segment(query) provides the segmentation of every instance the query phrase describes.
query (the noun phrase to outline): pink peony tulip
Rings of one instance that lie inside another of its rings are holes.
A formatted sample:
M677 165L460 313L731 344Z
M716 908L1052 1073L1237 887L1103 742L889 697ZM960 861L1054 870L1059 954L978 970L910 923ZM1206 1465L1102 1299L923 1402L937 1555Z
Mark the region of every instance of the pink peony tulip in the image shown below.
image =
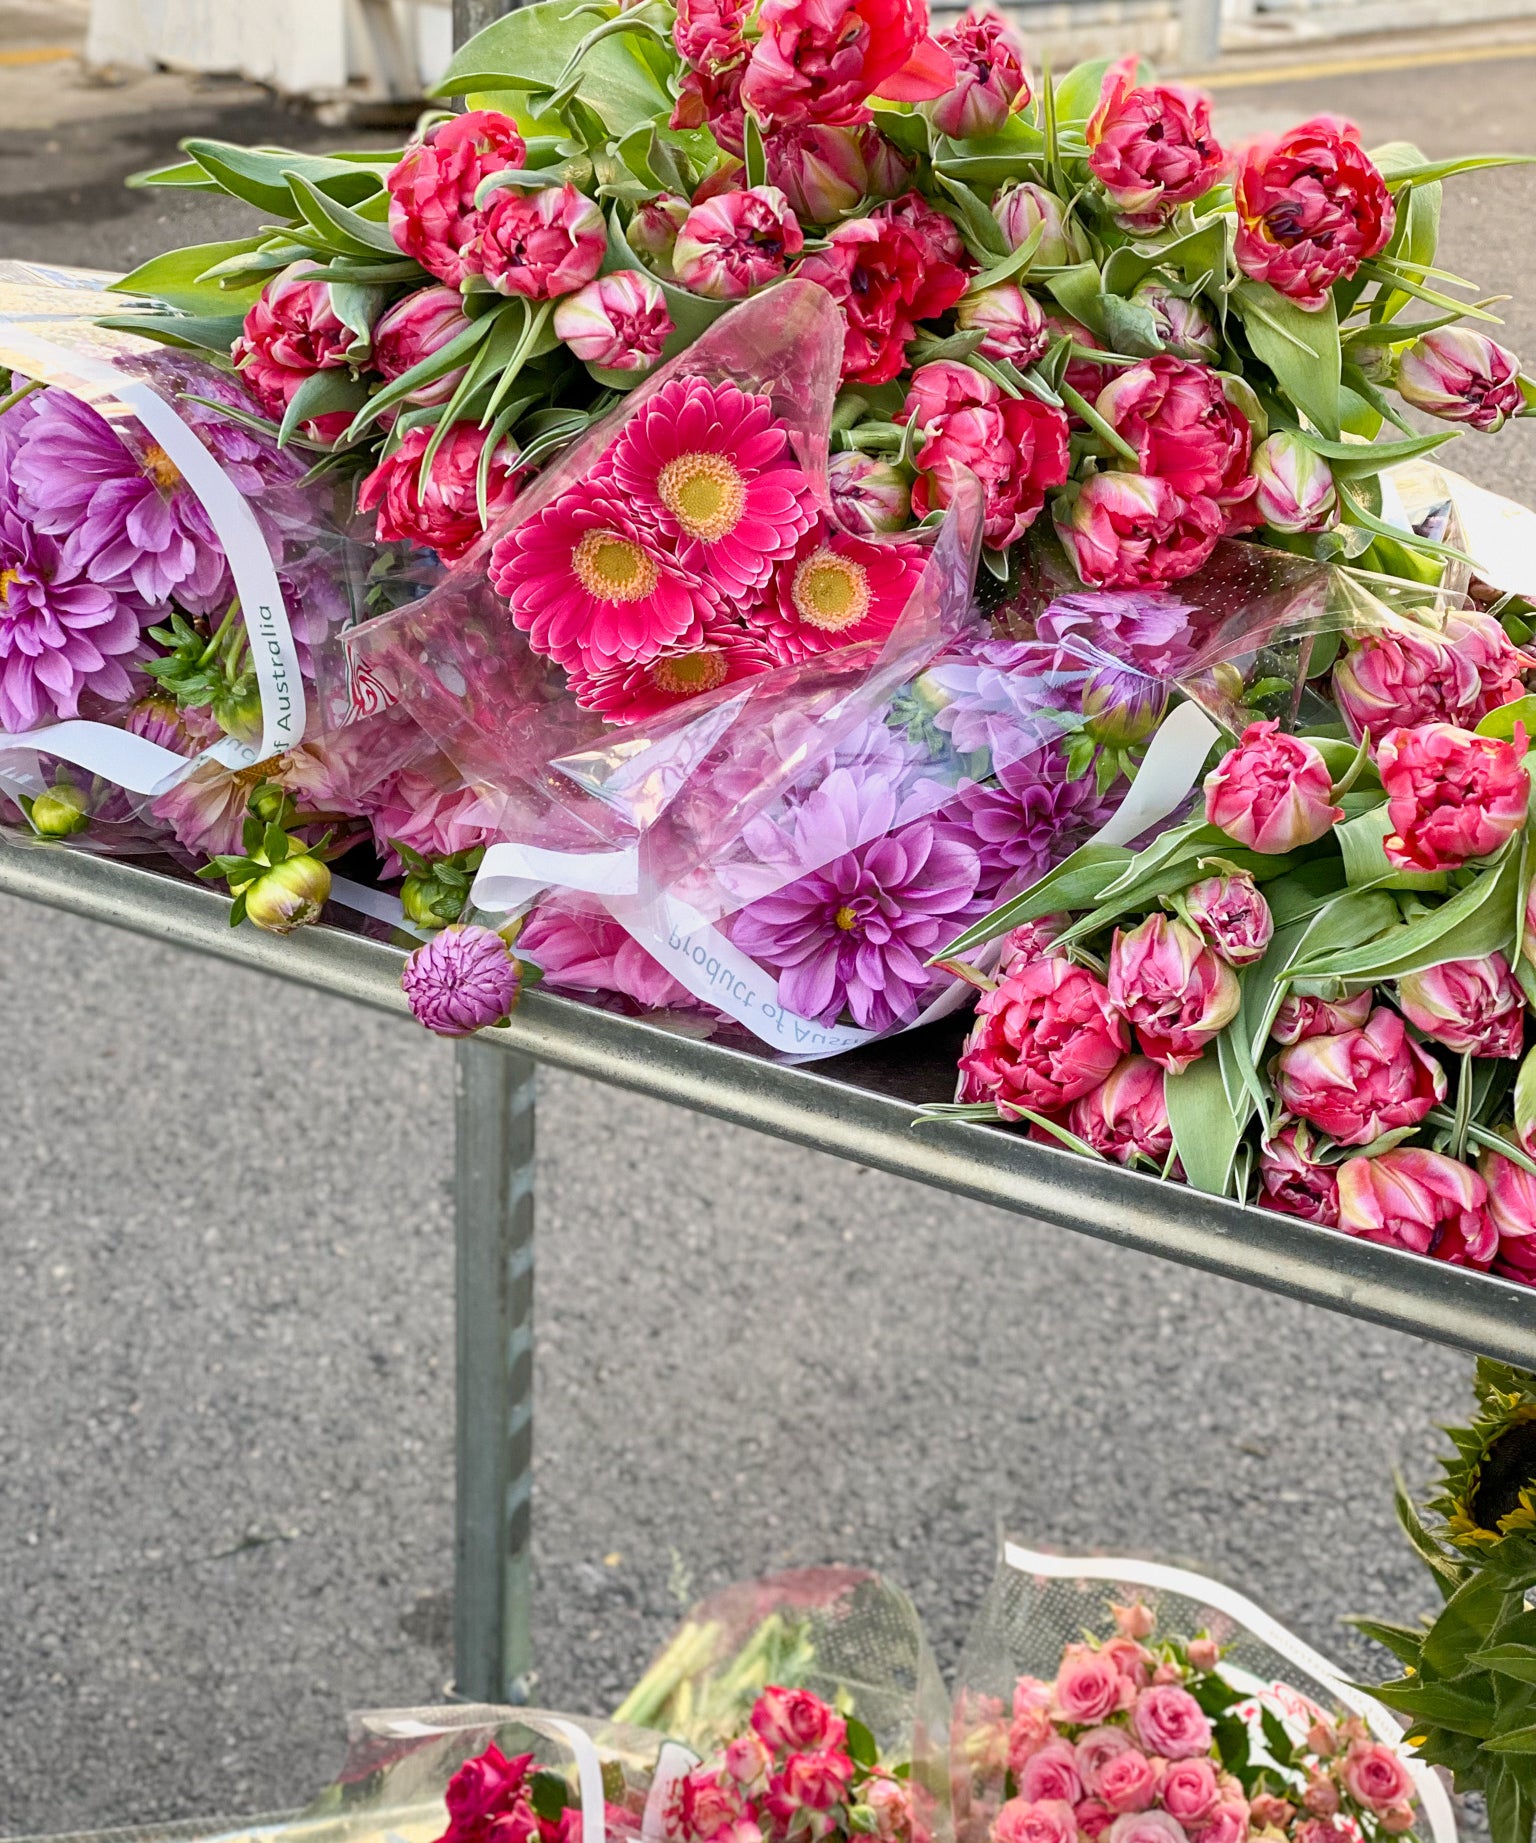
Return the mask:
M956 310L956 324L961 331L980 330L985 334L977 350L985 357L1010 361L1026 370L1044 355L1052 338L1039 302L1015 282L1004 282L963 297Z
M993 213L1011 250L1018 250L1043 226L1033 262L1043 268L1066 266L1077 260L1080 252L1065 215L1066 207L1056 195L1031 182L1022 182L1000 192L993 203Z
M1475 735L1445 722L1414 728L1395 728L1387 732L1377 749L1377 764L1388 799L1388 817L1393 830L1383 841L1388 862L1404 869L1429 872L1457 868L1465 862L1493 854L1526 823L1531 781L1522 761L1526 748L1525 729L1516 723L1513 742Z
M1129 1033L1111 1008L1105 986L1090 972L1059 957L1046 957L1013 970L977 1002L976 1021L959 1059L960 1081L957 1099L968 1101L994 1100L1003 1118L1017 1118L1019 1108L1042 1112L1057 1112L1104 1080L1130 1045Z
M1337 1170L1310 1157L1313 1140L1306 1127L1292 1124L1282 1128L1262 1147L1259 1172L1260 1192L1257 1200L1261 1208L1334 1227L1338 1219Z
M1420 336L1398 359L1396 386L1403 399L1415 407L1441 419L1463 423L1481 432L1497 432L1510 417L1520 414L1526 405L1520 381L1520 364L1515 355L1480 331L1458 326L1436 328Z
M524 166L525 143L514 121L496 111L473 111L437 122L408 147L402 159L388 174L389 229L398 246L441 282L456 289L469 271L464 252L481 225L474 198L481 181L495 173Z
M654 279L637 270L625 269L602 274L557 304L553 317L554 332L580 360L600 367L628 372L646 370L657 362L674 327L662 289Z
M889 461L873 455L850 451L830 455L828 463L828 487L835 516L844 529L865 536L905 529L911 521L911 486L907 473Z
M1460 1162L1426 1150L1397 1148L1373 1157L1349 1158L1339 1169L1340 1229L1361 1238L1430 1255L1454 1264L1487 1268L1499 1250L1499 1234L1487 1207L1488 1186L1476 1172Z
M1396 1001L1407 1020L1426 1036L1455 1052L1490 1058L1517 1058L1523 1049L1524 999L1503 953L1496 952L1479 958L1449 961L1398 979Z
M1032 93L1022 51L1002 17L992 11L971 9L953 26L938 34L938 43L951 56L956 82L944 95L925 105L923 110L939 133L962 140L999 134L1011 113L1028 106Z
M1175 292L1166 284L1152 278L1137 284L1130 297L1133 304L1144 308L1152 314L1163 348L1174 357L1210 364L1219 358L1222 344L1220 332L1199 304Z
M1056 529L1085 585L1113 590L1151 587L1178 581L1200 567L1211 554L1226 525L1226 516L1213 499L1186 499L1164 480L1118 471L1093 474L1073 496L1063 496L1055 510Z
M1356 1801L1379 1815L1390 1807L1410 1802L1414 1794L1412 1778L1406 1765L1396 1750L1378 1741L1352 1743L1341 1766L1345 1788Z
M719 194L694 207L679 231L673 251L673 265L680 285L709 299L738 300L786 274L788 260L803 248L803 234L784 194L773 186L763 186Z
M582 287L599 272L607 247L607 228L600 206L570 184L543 187L528 195L513 188L496 192L481 215L480 228L465 252L465 262L500 294L538 300L553 299Z
M1074 1805L1083 1795L1084 1788L1078 1773L1075 1751L1071 1742L1057 1736L1026 1758L1019 1776L1019 1795L1028 1801L1061 1800Z
M1364 1145L1396 1127L1415 1125L1447 1094L1446 1074L1437 1061L1409 1036L1401 1018L1385 1007L1376 1008L1362 1028L1332 1036L1308 1037L1282 1051L1275 1061L1275 1087L1282 1106L1344 1145Z
M991 1828L991 1843L1076 1843L1076 1823L1072 1806L1055 1801L1032 1802L1020 1796L1006 1801L998 1811Z
M918 101L946 93L955 83L951 57L928 37L928 15L924 0L765 0L756 17L760 35L749 59L741 99L768 129L809 122L841 124L863 120L866 99L874 92L892 100Z
M1253 508L1268 526L1281 532L1296 533L1326 529L1337 517L1337 493L1331 468L1295 431L1279 430L1260 443L1253 454L1252 472L1257 484Z
M687 200L668 194L663 194L637 207L626 229L626 239L632 252L642 260L651 271L665 280L676 280L673 259L677 235L692 208Z
M1206 497L1229 509L1252 497L1255 487L1248 471L1252 445L1252 425L1227 402L1219 375L1207 366L1161 354L1115 372L1096 398L1095 409L1138 452L1140 473L1165 481L1186 499Z
M1390 240L1395 224L1395 207L1382 175L1362 149L1355 126L1334 117L1318 116L1279 137L1259 140L1242 153L1234 188L1238 224L1235 251L1238 267L1251 278L1268 283L1306 309L1321 310L1334 283L1354 276L1361 262L1378 254Z
M1205 779L1206 819L1237 842L1267 855L1292 851L1325 835L1345 812L1330 802L1331 776L1323 757L1314 746L1298 738L1281 734L1275 720L1248 725L1239 743Z
M1443 640L1458 659L1470 661L1479 679L1479 694L1469 710L1457 714L1464 727L1473 727L1492 710L1525 696L1524 674L1536 664L1531 654L1514 647L1496 616L1471 608L1451 611L1446 618Z
M973 475L981 484L984 496L984 541L1001 550L1015 542L1042 511L1048 490L1065 481L1070 459L1068 426L1063 412L1032 397L1005 398L996 385L968 367L947 360L915 371L901 419L916 418L925 436L917 455L919 477L912 494L913 513L920 519L933 509L947 506Z
M672 31L673 42L680 58L693 67L729 62L742 42L744 27L751 13L751 0L678 0Z
M1144 1056L1131 1056L1122 1061L1102 1084L1075 1102L1067 1121L1069 1130L1105 1155L1128 1165L1139 1157L1162 1169L1173 1146L1166 1105L1164 1069Z
M1141 1692L1133 1708L1131 1722L1132 1730L1149 1752L1173 1761L1204 1755L1210 1750L1212 1734L1210 1721L1192 1694L1176 1684L1155 1685Z
M1482 692L1477 663L1471 650L1453 647L1441 636L1406 622L1381 632L1346 636L1349 645L1332 670L1332 692L1355 740L1366 734L1378 745L1390 729L1470 718Z
M1086 127L1089 169L1104 187L1121 221L1134 228L1157 229L1177 205L1198 199L1223 177L1227 159L1211 131L1209 99L1183 86L1135 84L1137 57L1133 54L1111 65L1104 78L1099 102Z
M834 126L806 123L777 129L768 139L766 149L769 182L783 193L793 214L804 223L829 225L849 216L872 189L866 149L867 137L878 132L865 126Z
M1198 934L1181 922L1156 912L1130 931L1116 930L1109 960L1108 987L1111 1005L1134 1027L1143 1054L1172 1074L1189 1066L1237 1013L1242 995L1234 970L1208 947Z
M1199 1824L1210 1815L1220 1796L1215 1767L1209 1758L1191 1757L1172 1763L1165 1774L1160 1791L1161 1802L1170 1815L1185 1826Z
M372 334L372 364L385 380L395 380L436 353L471 326L459 290L442 285L421 289L403 298L377 321ZM464 376L466 367L460 367L417 389L404 400L407 405L422 407L447 403Z
M1204 878L1187 888L1183 897L1186 915L1219 956L1234 966L1244 966L1262 958L1274 933L1274 922L1268 904L1251 877L1244 872Z
M436 551L445 561L454 562L466 554L482 533L478 480L487 433L471 423L455 424L434 456L424 488L421 481L421 462L434 431L424 427L411 429L400 444L361 483L358 492L359 511L378 509L377 532L381 541L417 543ZM517 446L504 437L494 452L487 475L486 510L491 516L511 504L521 484Z
M1536 1176L1491 1149L1483 1151L1477 1168L1488 1190L1487 1210L1500 1240L1495 1262L1497 1272L1526 1284L1536 1284Z
M245 315L242 333L235 341L230 352L243 380L272 419L280 420L300 386L317 371L344 367L356 334L333 312L329 284L309 278L320 265L306 258L290 265L269 281Z
M1367 989L1350 997L1331 1001L1288 992L1282 1001L1271 1029L1272 1039L1281 1045L1290 1045L1307 1037L1336 1034L1363 1027L1375 1003L1372 988Z

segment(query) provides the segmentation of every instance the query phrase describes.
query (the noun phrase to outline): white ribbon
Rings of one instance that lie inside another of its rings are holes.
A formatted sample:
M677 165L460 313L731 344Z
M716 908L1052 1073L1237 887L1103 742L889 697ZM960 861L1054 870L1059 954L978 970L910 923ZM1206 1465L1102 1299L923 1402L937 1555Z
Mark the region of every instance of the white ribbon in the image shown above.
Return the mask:
M471 891L471 904L480 909L507 914L523 908L553 885L605 896L634 895L639 887L638 847L612 852L564 852L513 842L500 842L487 847Z
M1194 702L1184 702L1169 713L1151 739L1129 789L1114 814L1088 843L1126 845L1154 824L1176 812L1191 791L1210 748L1219 739L1220 729Z

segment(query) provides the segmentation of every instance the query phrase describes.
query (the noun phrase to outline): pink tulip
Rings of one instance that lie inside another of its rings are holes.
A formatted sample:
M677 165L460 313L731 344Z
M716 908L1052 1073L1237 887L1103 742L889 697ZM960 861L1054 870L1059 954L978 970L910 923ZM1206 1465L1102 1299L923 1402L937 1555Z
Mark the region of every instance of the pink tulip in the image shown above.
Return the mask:
M557 304L553 317L554 332L578 358L589 364L624 371L645 371L657 361L674 326L661 288L654 278L635 270L619 270L601 275Z
M1521 760L1528 744L1523 726L1516 723L1513 742L1478 736L1443 722L1412 729L1394 728L1383 737L1377 751L1377 764L1388 799L1388 817L1393 830L1383 841L1387 859L1393 865L1415 871L1436 872L1493 854L1526 823L1530 790L1529 775Z
M928 36L927 8L921 0L765 0L756 17L760 35L752 52L742 89L742 100L768 129L810 121L838 124L864 119L864 105L872 92L892 100L918 101L946 93L954 84L954 67L949 55Z
M441 285L421 289L403 298L375 323L372 341L372 363L385 380L394 380L435 354L470 326L459 290ZM446 404L465 375L465 367L460 367L410 393L404 403L420 407Z
M1378 745L1390 729L1469 718L1479 699L1481 687L1476 657L1470 648L1455 648L1439 635L1405 622L1381 632L1347 636L1348 648L1333 668L1331 690L1355 740L1367 735Z
M1056 529L1084 584L1097 588L1128 589L1157 586L1183 579L1207 560L1226 527L1226 515L1212 498L1186 499L1166 481L1118 470L1091 475L1074 495L1064 495L1056 510Z
M1128 1165L1141 1157L1161 1170L1173 1146L1166 1106L1163 1069L1144 1056L1129 1056L1098 1087L1074 1102L1067 1124L1070 1131L1102 1153Z
M1247 419L1228 403L1219 375L1209 367L1166 355L1159 355L1115 372L1099 393L1094 408L1135 449L1139 457L1139 472L1166 482L1186 499L1209 498L1229 508L1252 496L1255 486L1248 473L1253 431Z
M1282 1001L1271 1029L1272 1040L1282 1045L1289 1045L1308 1037L1338 1034L1363 1027L1375 1003L1372 988L1367 989L1348 998L1331 1001L1289 993Z
M1150 279L1138 284L1130 296L1132 303L1149 311L1154 319L1159 337L1166 351L1177 358L1211 364L1220 357L1221 337L1219 331L1198 303L1174 292L1166 284Z
M1397 1003L1406 1018L1424 1035L1455 1052L1490 1058L1517 1058L1523 1049L1524 999L1503 953L1497 952L1479 958L1446 962L1398 979Z
M1409 404L1441 419L1463 423L1481 432L1497 432L1509 418L1523 412L1525 401L1520 381L1520 364L1515 355L1481 332L1458 326L1436 328L1420 336L1399 358L1396 379L1397 391Z
M1337 494L1331 468L1298 434L1282 429L1263 440L1253 454L1252 473L1258 483L1253 507L1269 528L1293 534L1324 529L1335 521L1337 513Z
M1203 878L1184 891L1183 903L1188 918L1220 956L1233 966L1244 966L1262 958L1274 933L1274 922L1268 904L1251 877L1243 873Z
M1337 118L1320 115L1279 137L1259 140L1243 152L1233 190L1238 222L1235 250L1237 265L1248 277L1267 282L1307 310L1321 310L1334 283L1353 276L1361 263L1381 252L1395 227L1395 206L1381 174L1360 146L1357 129Z
M783 191L768 185L719 194L694 207L677 234L672 263L682 286L709 299L738 300L786 274L788 260L803 249L803 233Z
M1135 84L1137 60L1134 54L1112 65L1105 75L1098 105L1087 125L1088 163L1122 220L1135 228L1157 228L1177 205L1198 199L1222 178L1227 159L1212 133L1208 98L1183 86Z
M828 487L835 516L844 529L866 536L903 530L911 521L911 487L906 472L888 461L872 455L851 451L831 454L828 463Z
M542 187L529 195L512 189L496 191L483 212L479 232L466 250L466 262L500 294L538 300L552 299L580 288L597 274L606 252L606 226L601 207L570 184Z
M1416 1124L1446 1096L1446 1076L1440 1065L1408 1035L1401 1018L1383 1006L1376 1008L1363 1028L1329 1036L1307 1038L1283 1050L1275 1061L1275 1087L1282 1106L1346 1146L1366 1144L1393 1128Z
M1487 1213L1500 1239L1495 1263L1498 1271L1527 1284L1536 1284L1536 1177L1514 1161L1490 1149L1483 1152L1477 1168L1488 1189Z
M984 540L1001 549L1017 541L1042 510L1047 492L1065 480L1070 460L1068 427L1064 413L1032 397L1007 398L993 382L965 365L950 361L938 361L919 368L913 375L900 420L915 419L924 437L917 454L919 477L911 501L917 518L945 505L974 478L982 485L984 500Z
M954 139L973 139L997 135L1014 111L1028 106L1032 93L1021 47L999 14L971 9L953 26L937 34L938 42L950 56L955 70L955 86L923 108L937 131Z
M359 511L378 509L377 534L381 541L417 543L434 550L449 563L465 555L482 534L478 481L487 434L472 423L458 423L453 427L433 458L424 487L421 480L421 464L433 431L416 427L362 482L358 490ZM516 444L504 437L495 450L487 472L486 511L493 516L513 501L521 483Z
M956 324L961 331L981 330L984 335L978 349L984 357L1010 361L1024 370L1036 363L1046 352L1051 336L1041 304L1017 283L1004 282L963 297L956 309Z
M1267 855L1292 851L1323 837L1345 812L1330 802L1331 778L1326 762L1314 746L1298 738L1281 734L1275 720L1249 725L1238 744L1205 779L1206 819L1237 842Z
M1484 1180L1466 1165L1431 1151L1397 1148L1376 1156L1347 1159L1339 1169L1339 1227L1348 1233L1457 1264L1487 1268L1498 1250L1499 1235L1487 1208L1488 1190Z
M1459 661L1469 661L1479 680L1479 693L1470 708L1457 712L1454 719L1471 728L1492 710L1525 696L1524 674L1536 664L1532 655L1515 647L1496 617L1477 608L1451 611L1446 618L1443 641Z
M1079 251L1065 216L1065 206L1056 195L1031 182L1022 182L999 194L993 204L993 213L1011 250L1018 250L1043 226L1033 262L1041 267L1064 267L1077 260Z
M626 239L632 252L663 280L675 280L673 257L677 235L692 208L688 201L672 195L663 194L637 207L626 230Z
M306 258L289 266L268 282L245 316L242 333L233 344L232 357L244 381L273 420L280 420L299 387L317 371L344 367L356 335L333 311L328 283L310 279L319 264Z
M396 244L442 283L458 289L470 267L464 252L479 230L481 216L474 202L479 185L488 176L525 165L525 144L514 120L495 111L473 111L436 122L408 147L402 159L388 174L389 227Z
M1259 1207L1334 1227L1338 1219L1337 1174L1335 1168L1318 1162L1309 1155L1313 1141L1306 1127L1292 1124L1282 1128L1261 1148Z
M1107 971L1110 1003L1134 1028L1143 1053L1172 1074L1188 1066L1237 1013L1242 995L1235 972L1184 922L1154 913L1131 931L1116 930Z
M802 223L828 225L849 216L871 189L864 129L858 126L831 126L809 123L776 130L767 143L768 180L786 197L790 209Z
M959 1100L993 1100L1003 1118L1017 1118L1019 1108L1049 1113L1060 1110L1104 1080L1130 1045L1129 1033L1110 1005L1107 989L1091 972L1060 957L1047 957L1016 968L978 1001L975 1024L960 1056Z

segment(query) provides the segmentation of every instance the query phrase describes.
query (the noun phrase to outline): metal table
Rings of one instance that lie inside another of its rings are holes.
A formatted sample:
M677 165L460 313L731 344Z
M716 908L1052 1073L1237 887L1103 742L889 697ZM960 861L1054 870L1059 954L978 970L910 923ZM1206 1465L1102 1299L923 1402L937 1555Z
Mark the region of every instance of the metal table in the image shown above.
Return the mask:
M456 1045L457 1440L455 1638L456 1691L474 1701L525 1700L532 1663L530 1633L535 1065L541 1061L1009 1210L1460 1348L1536 1368L1536 1290L1212 1197L1026 1139L1016 1131L945 1118L914 1124L916 1107L949 1092L960 1022L932 1026L823 1063L785 1067L762 1052L686 1038L655 1023L534 989L506 1027ZM331 906L323 922L284 939L227 924L228 899L174 868L107 860L56 845L0 844L0 891L270 973L398 1016L408 1013L397 979L409 941L382 923Z

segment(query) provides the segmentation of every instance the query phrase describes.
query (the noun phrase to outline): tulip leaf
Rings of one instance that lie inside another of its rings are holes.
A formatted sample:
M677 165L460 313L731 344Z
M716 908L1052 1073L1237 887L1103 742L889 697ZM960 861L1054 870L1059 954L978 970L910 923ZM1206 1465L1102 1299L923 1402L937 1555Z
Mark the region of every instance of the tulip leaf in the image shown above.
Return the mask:
M123 182L127 189L145 189L155 187L217 191L222 190L219 184L198 162L188 160L130 174Z
M297 213L340 254L369 259L382 255L397 262L404 255L386 224L376 223L332 199L300 171L292 170L285 174Z
M1536 1121L1536 1047L1524 1055L1515 1085L1513 1111L1517 1135L1525 1141Z
M1331 471L1339 478L1355 479L1367 477L1431 452L1457 438L1456 430L1421 435L1399 441L1352 443L1326 440L1307 431L1300 432L1300 439L1316 454L1328 461Z
M1099 308L1107 339L1113 351L1130 356L1148 357L1163 352L1163 343L1158 333L1156 319L1149 308L1129 301L1114 293L1106 292L1099 297Z
M1110 66L1111 59L1086 60L1073 68L1054 85L1055 110L1058 122L1086 122L1093 114L1102 92L1104 77Z
M1445 891L1449 884L1448 874L1405 871L1392 865L1386 857L1383 840L1393 830L1384 796L1378 805L1359 815L1336 825L1333 835L1339 844L1348 883L1356 889L1373 888Z
M1288 397L1327 439L1337 439L1340 429L1341 351L1337 319L1331 296L1320 311L1307 311L1266 283L1241 281L1232 292L1232 305L1241 318L1254 354L1271 370Z
M1007 241L997 220L966 183L936 168L935 175L956 211L951 213L973 256L984 264L1011 255Z
M1494 708L1475 726L1477 735L1512 741L1516 724L1524 724L1528 737L1536 737L1536 696L1528 695L1511 702Z
M1230 1101L1218 1054L1208 1050L1181 1073L1165 1077L1164 1090L1173 1143L1190 1187L1222 1197L1230 1190L1234 1158L1251 1112L1251 1097L1244 1093L1235 1104Z
M331 369L317 371L306 377L288 404L280 427L279 446L285 445L290 437L305 424L319 416L341 412L355 412L366 401L367 385L344 370Z
M1008 256L995 264L980 271L969 280L965 292L968 297L1012 279L1019 274L1027 272L1041 243L1046 226L1043 222L1036 226L1025 241Z
M151 297L190 314L223 315L246 308L260 292L265 278L257 275L235 286L224 287L207 272L233 259L254 254L262 241L258 236L244 239L188 246L151 259L109 286L110 292Z
M191 138L182 143L183 149L223 190L271 214L289 217L295 211L289 176L295 172L344 204L357 204L383 187L382 173L365 165L281 149L254 149L214 140Z
M1100 338L1109 338L1103 311L1103 282L1098 266L1089 260L1074 266L1056 271L1046 282L1046 287L1063 309Z
M1400 162L1390 156L1389 148L1382 148L1372 155L1391 189L1411 183L1418 186L1439 181L1462 173L1501 167L1536 164L1536 154L1509 153L1462 156L1436 160L1419 159ZM1407 145L1399 143L1392 147Z
M929 964L953 958L1047 914L1091 906L1132 860L1132 854L1123 847L1089 843L1079 848L1024 891L998 907L944 947Z
M405 400L418 390L436 382L469 361L474 350L501 319L514 311L509 302L472 321L443 346L376 392L363 407L349 432L349 439L355 439L384 412Z
M102 317L95 323L107 329L131 332L170 347L214 355L228 361L233 343L243 329L242 316L212 317L191 315L142 313Z

